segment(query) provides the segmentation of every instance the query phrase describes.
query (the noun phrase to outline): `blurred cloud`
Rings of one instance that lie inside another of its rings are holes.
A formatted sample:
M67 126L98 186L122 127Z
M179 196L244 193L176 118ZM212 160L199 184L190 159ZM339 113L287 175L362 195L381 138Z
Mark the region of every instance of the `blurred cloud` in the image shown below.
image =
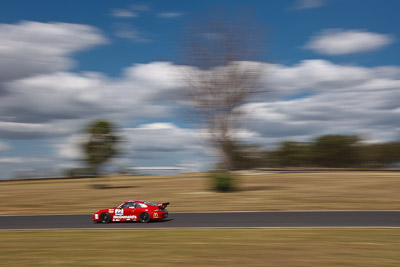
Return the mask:
M122 9L113 9L110 15L114 17L123 18L130 18L137 17L140 16L136 13L131 11L132 10Z
M14 25L0 24L0 56L6 60L1 62L0 87L3 91L0 100L0 137L6 139L53 138L51 142L54 153L53 165L62 164L69 166L67 161L82 158L78 147L82 137L79 133L89 120L100 117L113 120L122 127L121 131L127 143L124 154L118 159L119 164L133 162L137 166L171 165L192 166L200 170L212 160L207 159L216 152L205 147L207 133L203 130L181 127L176 122L178 91L184 88L184 81L178 74L184 67L168 62L153 62L145 64L135 64L123 70L121 76L112 78L102 73L90 72L73 73L68 71L73 63L72 54L78 51L106 43L106 39L98 29L83 24L21 22ZM295 65L286 65L261 63L265 71L260 85L269 92L259 95L241 107L245 114L244 120L249 130L238 130L236 134L241 141L271 146L282 140L306 141L318 135L329 134L360 134L369 141L383 141L397 139L400 131L400 105L398 101L400 97L400 67L393 66L365 67L353 65L334 64L328 60L303 60ZM2 157L0 163L12 163L32 166L36 163L28 157ZM0 141L0 151L5 151L11 147ZM138 125L142 121L150 122Z
M125 156L131 159L136 166L145 166L166 165L184 167L189 171L206 171L216 155L216 151L206 145L207 139L207 133L198 129L182 128L172 123L150 123L137 126L134 128L125 128L123 132L127 145L125 148Z
M138 64L126 69L123 76L118 79L112 79L97 73L75 73L61 72L31 77L17 80L7 83L8 94L0 98L0 112L8 119L0 122L0 137L5 138L19 139L63 135L77 131L82 124L93 118L104 117L119 121L133 120L134 118L157 117L163 117L169 114L171 108L168 101L158 101L154 98L167 92L172 92L181 86L181 82L176 76L178 67L166 62L155 62L147 64Z
M12 80L40 74L51 73L63 70L68 70L75 64L71 58L71 54L87 49L94 46L107 43L107 40L98 29L90 26L77 24L53 22L49 23L27 21L23 21L16 24L0 24L0 63L0 83Z
M45 138L70 133L70 130L71 124L66 121L58 121L50 123L24 122L18 122L0 121L0 128L1 126L0 134L0 138L9 139L30 139Z
M395 138L399 125L396 119L399 112L398 95L400 68L388 66L378 67L365 67L335 64L325 60L307 60L291 66L275 64L263 64L265 71L265 80L260 81L270 93L259 95L245 106L247 123L251 126L257 125L250 133L242 137L250 141L262 141L271 138L271 142L277 138L308 137L328 133L369 133L375 139ZM110 118L121 124L137 119L171 117L176 111L175 102L177 90L184 87L183 81L178 74L182 67L166 62L154 62L146 64L137 64L125 69L121 77L112 79L99 73L75 73L61 72L40 75L8 82L6 87L9 93L0 99L0 111L3 115L0 125L0 137L10 139L21 139L68 135L77 132L91 118L101 117ZM139 126L136 132L132 128L130 132L141 133L146 131L145 138L155 132L175 133L180 132L169 124L151 124ZM163 151L175 149L180 145L171 141L172 146L161 145L167 139L160 137L153 137L164 141L150 143L151 147L140 147L144 142L139 142L135 150L158 150Z
M175 12L165 12L163 13L159 13L157 16L161 18L170 19L179 17L183 16L183 13Z
M186 129L177 127L174 123L152 123L141 125L135 128L127 128L123 130L126 131L126 137L129 138L129 148L136 153L141 154L146 151L167 152L172 152L185 151L193 153L193 150L199 152L198 150L202 150L201 141L201 134L195 129Z
M396 88L400 74L400 67L391 66L379 67L365 67L350 65L339 65L326 60L305 60L292 66L287 66L276 64L270 64L265 67L268 75L263 82L272 90L277 93L284 94L291 94L301 92L317 92L346 90L347 91L364 91L368 89L376 90L381 89L391 89ZM377 84L378 80L380 84Z
M81 133L82 134L73 134L65 138L60 139L53 144L53 146L55 149L56 154L55 152L56 157L64 159L73 160L80 160L84 158L84 153L82 149L82 146L85 141L87 137L85 134Z
M1 158L0 159L0 165L1 163L6 164L18 164L35 163L39 163L46 162L49 160L37 158L31 157L3 157Z
M147 43L153 41L145 36L145 34L129 24L123 23L118 23L114 25L115 31L115 35L120 38L127 39L133 42L138 43Z
M379 141L392 140L397 138L400 131L400 123L397 119L400 106L397 100L400 96L400 79L400 67L380 67L370 68L354 66L339 65L323 60L309 60L293 66L269 65L269 80L265 79L265 85L272 90L270 101L261 100L256 103L248 103L242 107L246 114L247 125L265 139L262 143L273 142L286 139L301 141L309 139L319 135L330 134L359 134L370 140ZM308 94L298 94L302 92L313 92Z
M395 41L394 37L390 35L370 32L363 30L354 30L332 29L327 29L313 36L309 42L305 46L305 48L320 54L335 55L342 55L346 54L364 52L376 50L391 44Z
M292 9L302 10L303 9L309 9L321 7L326 4L326 0L298 0L293 4Z
M204 136L195 129L189 129L181 128L172 123L163 123L157 122L155 123L143 124L133 128L121 128L120 133L124 142L124 148L123 148L125 156L131 157L136 155L138 157L146 157L146 153L150 153L153 155L156 153L172 152L177 153L182 152L199 153L202 148L203 141ZM54 145L57 149L57 155L63 158L70 159L78 159L83 157L83 153L80 148L86 138L86 134L74 134L62 139ZM193 148L196 152L192 152Z
M2 142L0 142L0 152L5 151L7 151L11 149L11 146L6 143Z
M121 151L123 153L113 160L114 164L126 166L142 166L167 165L184 167L191 171L205 170L207 165L211 162L210 157L215 156L214 152L205 146L206 138L206 134L200 130L179 127L173 123L162 123L158 122L139 125L133 128L121 128L119 132L122 138ZM56 157L67 160L73 160L82 159L84 155L81 149L81 145L85 139L85 135L81 134L73 134L75 135L60 139L53 145L56 151Z

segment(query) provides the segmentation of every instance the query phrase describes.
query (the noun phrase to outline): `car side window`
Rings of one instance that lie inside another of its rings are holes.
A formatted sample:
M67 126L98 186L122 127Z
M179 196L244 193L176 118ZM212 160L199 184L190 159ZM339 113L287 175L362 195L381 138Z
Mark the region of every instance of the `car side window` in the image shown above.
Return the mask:
M136 203L130 203L129 208L137 208Z
M122 209L131 208L140 208L142 207L141 204L133 202L128 202L122 205L121 206L120 208Z
M137 207L136 204L138 203L131 202L129 203L128 204L127 208L136 208Z
M128 208L128 205L131 203L126 203L120 206L121 209Z
M136 207L136 203L132 202L128 202L124 204L120 207L123 209L130 208L135 208Z

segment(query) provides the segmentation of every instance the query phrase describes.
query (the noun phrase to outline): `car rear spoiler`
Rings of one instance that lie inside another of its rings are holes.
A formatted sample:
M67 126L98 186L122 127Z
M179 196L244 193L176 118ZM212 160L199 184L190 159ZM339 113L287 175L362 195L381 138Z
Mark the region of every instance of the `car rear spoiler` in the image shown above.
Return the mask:
M157 204L158 208L163 209L164 209L171 203L169 202L163 202L165 203L161 203Z

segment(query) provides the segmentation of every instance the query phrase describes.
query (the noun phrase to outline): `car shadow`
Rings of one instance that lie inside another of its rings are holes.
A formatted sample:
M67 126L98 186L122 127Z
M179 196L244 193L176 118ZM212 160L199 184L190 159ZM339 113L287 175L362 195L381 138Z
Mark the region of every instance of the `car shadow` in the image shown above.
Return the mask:
M152 223L161 223L171 221L174 219L163 219L161 220L156 220L150 222Z
M141 223L138 221L114 221L116 222L112 222L113 225L115 223L120 224L126 224L137 223ZM172 219L163 219L159 220L153 220L148 223L162 223L174 220Z

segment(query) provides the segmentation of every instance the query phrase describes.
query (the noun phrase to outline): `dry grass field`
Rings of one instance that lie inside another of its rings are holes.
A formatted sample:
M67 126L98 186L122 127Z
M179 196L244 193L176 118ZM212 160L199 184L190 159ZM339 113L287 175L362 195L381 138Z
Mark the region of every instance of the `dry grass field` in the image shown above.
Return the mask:
M400 229L239 229L233 230L223 229L215 230L119 230L103 231L99 230L87 231L0 231L0 265L7 266L112 266L116 265L133 266L138 265L147 266L277 266L319 267L321 266L396 267L400 265Z
M9 181L0 183L0 214L4 215L19 214L44 214L91 213L101 208L112 207L128 199L140 199L155 202L170 201L169 212L211 211L265 211L290 210L400 210L400 172L300 172L296 173L284 172L271 172L269 173L251 173L247 175L237 175L238 190L230 193L217 193L209 190L209 181L204 174L188 174L165 176L112 176L94 179L68 179L33 181ZM104 189L96 189L92 186L99 183L108 184L110 188Z

